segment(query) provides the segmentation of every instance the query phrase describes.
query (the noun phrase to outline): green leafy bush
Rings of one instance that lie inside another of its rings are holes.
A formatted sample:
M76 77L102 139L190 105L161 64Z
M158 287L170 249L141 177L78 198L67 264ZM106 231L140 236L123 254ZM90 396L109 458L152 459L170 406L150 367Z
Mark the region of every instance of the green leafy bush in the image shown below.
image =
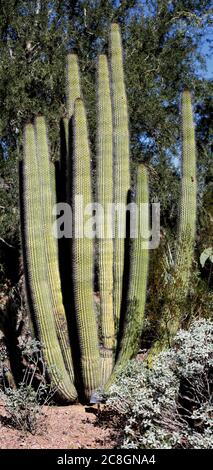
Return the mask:
M213 323L207 319L194 322L188 331L180 330L176 336L173 347L169 350L160 354L154 363L152 370L148 370L140 360L129 361L127 367L110 390L110 394L107 403L112 411L119 416L124 425L123 440L122 447L139 449L154 448L210 448L212 443L212 423L211 419L213 414L212 401L212 389L213 379L212 375L213 355L212 341L213 331Z

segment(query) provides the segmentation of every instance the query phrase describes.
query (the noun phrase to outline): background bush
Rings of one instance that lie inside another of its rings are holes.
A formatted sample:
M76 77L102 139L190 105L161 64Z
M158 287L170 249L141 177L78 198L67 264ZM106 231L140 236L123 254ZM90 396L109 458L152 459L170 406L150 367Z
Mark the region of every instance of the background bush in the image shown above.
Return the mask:
M213 351L212 347L213 331L213 323L208 320L200 320L191 325L189 331L180 330L176 336L173 347L169 350L160 354L154 365L152 370L148 370L140 360L129 361L128 365L117 381L111 388L107 403L114 412L119 414L120 419L123 423L124 427L122 447L140 449L153 448L211 448L213 435L212 422L213 411L212 402L213 374Z

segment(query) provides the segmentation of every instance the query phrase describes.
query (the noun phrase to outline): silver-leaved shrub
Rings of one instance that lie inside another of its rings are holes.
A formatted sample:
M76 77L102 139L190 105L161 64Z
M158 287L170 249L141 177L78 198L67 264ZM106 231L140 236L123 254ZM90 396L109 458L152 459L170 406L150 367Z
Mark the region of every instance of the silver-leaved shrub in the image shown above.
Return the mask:
M111 388L109 397L107 402L111 409L119 415L125 424L122 448L148 449L161 448L169 449L174 448L212 448L213 437L212 420L213 416L212 397L213 335L213 322L206 320L199 320L194 323L188 331L180 330L176 336L172 348L160 354L154 364L152 370L147 369L140 359L129 361L126 368Z

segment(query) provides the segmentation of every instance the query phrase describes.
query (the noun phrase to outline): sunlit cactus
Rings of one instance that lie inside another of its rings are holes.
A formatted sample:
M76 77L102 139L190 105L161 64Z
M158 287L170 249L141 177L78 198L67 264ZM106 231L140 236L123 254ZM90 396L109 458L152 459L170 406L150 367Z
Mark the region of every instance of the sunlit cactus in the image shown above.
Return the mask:
M190 91L185 90L182 95L181 111L182 117L182 170L178 234L177 247L175 255L175 264L171 272L172 276L172 280L167 290L167 297L166 302L161 313L161 317L157 340L149 352L147 360L149 365L152 365L153 359L162 349L171 345L172 340L180 325L182 311L184 302L188 292L195 240L196 220L196 157L195 134L193 119L193 114Z
M113 200L113 149L112 126L112 113L108 65L106 55L100 55L98 61L97 111L97 141L96 174L97 202L101 205L104 215L104 220L100 220L99 226L100 234L98 241L98 259L99 279L100 301L101 342L102 372L102 383L106 382L110 375L113 367L115 352L115 328L113 312L113 240L109 233L110 229L108 226L108 204L112 204Z
M49 375L56 390L56 396L62 401L75 401L77 394L73 382L73 370L65 316L61 296L59 274L57 262L56 243L52 233L51 190L46 130L43 117L37 117L35 126L27 124L25 128L24 141L23 186L24 191L22 197L23 203L24 221L22 229L23 233L23 252L29 307L33 315L40 340L44 347L43 353Z
M191 266L192 264L194 245L195 241L196 219L196 194L197 190L196 177L196 157L195 134L192 105L191 100L191 95L189 91L185 90L182 95L182 180L181 187L180 208L179 223L178 246L176 257L176 260L178 275L182 283L181 289L187 294Z
M149 256L149 201L148 178L147 168L141 163L137 170L135 210L132 215L133 221L134 237L131 241L130 252L130 263L129 282L125 315L120 344L118 346L118 352L115 367L106 387L108 389L117 375L123 368L129 359L137 354L140 344L141 335L143 327L144 316L147 288Z
M127 101L124 78L123 63L123 53L120 29L118 24L113 23L111 26L110 37L109 58L111 81L113 120L113 144L114 166L114 204L124 204L126 207L128 192L130 185L129 158L129 140L128 117ZM119 237L119 229L118 224L119 222L116 211L115 216L115 231L113 272L114 270L114 291L113 300L116 331L118 332L121 310L123 283L124 261L124 251L125 243L124 239ZM119 228L122 232L122 227Z
M56 389L56 399L65 402L72 402L78 396L90 401L98 389L107 390L127 361L137 353L143 328L147 287L149 256L149 191L147 166L138 164L135 192L135 201L138 212L138 222L134 238L125 240L127 221L123 219L123 227L118 227L118 204L125 213L130 192L129 143L128 115L123 66L123 53L119 25L112 23L110 31L110 45L108 58L103 54L99 54L97 69L97 109L95 197L93 201L92 184L92 165L85 105L81 91L79 66L76 54L69 54L67 58L67 112L61 121L61 152L64 158L59 165L60 201L72 203L72 240L60 240L59 249L57 241L53 234L53 206L56 202L54 169L51 162L44 116L38 116L33 124L25 125L24 139L22 216L22 241L26 284L29 309L33 319L37 335L44 346L43 353L50 380ZM180 203L179 232L171 288L167 296L167 303L162 308L158 339L150 350L147 361L151 364L154 356L169 344L180 323L181 315L181 303L187 294L194 247L196 216L196 174L195 141L190 92L184 91L182 97L182 179ZM94 242L93 234L87 232L94 209L92 202L100 203L104 219L99 219L96 213L98 239ZM97 264L99 293L100 299L100 313L95 305L95 247L98 248ZM109 206L114 202L115 230L109 223ZM68 253L64 271L61 265L64 253Z
M73 156L73 213L75 234L74 235L72 245L72 267L74 290L74 298L76 317L80 347L80 363L85 395L88 399L92 392L100 386L100 360L97 324L95 316L93 293L93 240L84 234L84 225L82 225L81 215L78 209L76 197L82 198L83 211L92 201L90 155L85 108L82 99L76 99L74 109L73 132L73 141L74 145Z
M67 101L67 110L69 118L73 115L74 111L74 104L76 99L81 97L80 79L79 72L78 58L76 54L68 54L67 59L67 72L66 77L67 83L66 82Z

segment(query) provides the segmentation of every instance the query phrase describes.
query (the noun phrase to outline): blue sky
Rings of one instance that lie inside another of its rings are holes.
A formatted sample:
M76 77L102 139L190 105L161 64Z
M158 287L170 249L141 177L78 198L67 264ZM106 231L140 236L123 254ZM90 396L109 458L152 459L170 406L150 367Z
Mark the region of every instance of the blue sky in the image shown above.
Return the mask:
M206 67L207 67L206 71L202 71L201 73L204 78L212 79L213 77L213 59L209 44L208 43L206 39L203 44L201 48L201 52L206 55ZM208 39L210 39L210 32L207 38Z

